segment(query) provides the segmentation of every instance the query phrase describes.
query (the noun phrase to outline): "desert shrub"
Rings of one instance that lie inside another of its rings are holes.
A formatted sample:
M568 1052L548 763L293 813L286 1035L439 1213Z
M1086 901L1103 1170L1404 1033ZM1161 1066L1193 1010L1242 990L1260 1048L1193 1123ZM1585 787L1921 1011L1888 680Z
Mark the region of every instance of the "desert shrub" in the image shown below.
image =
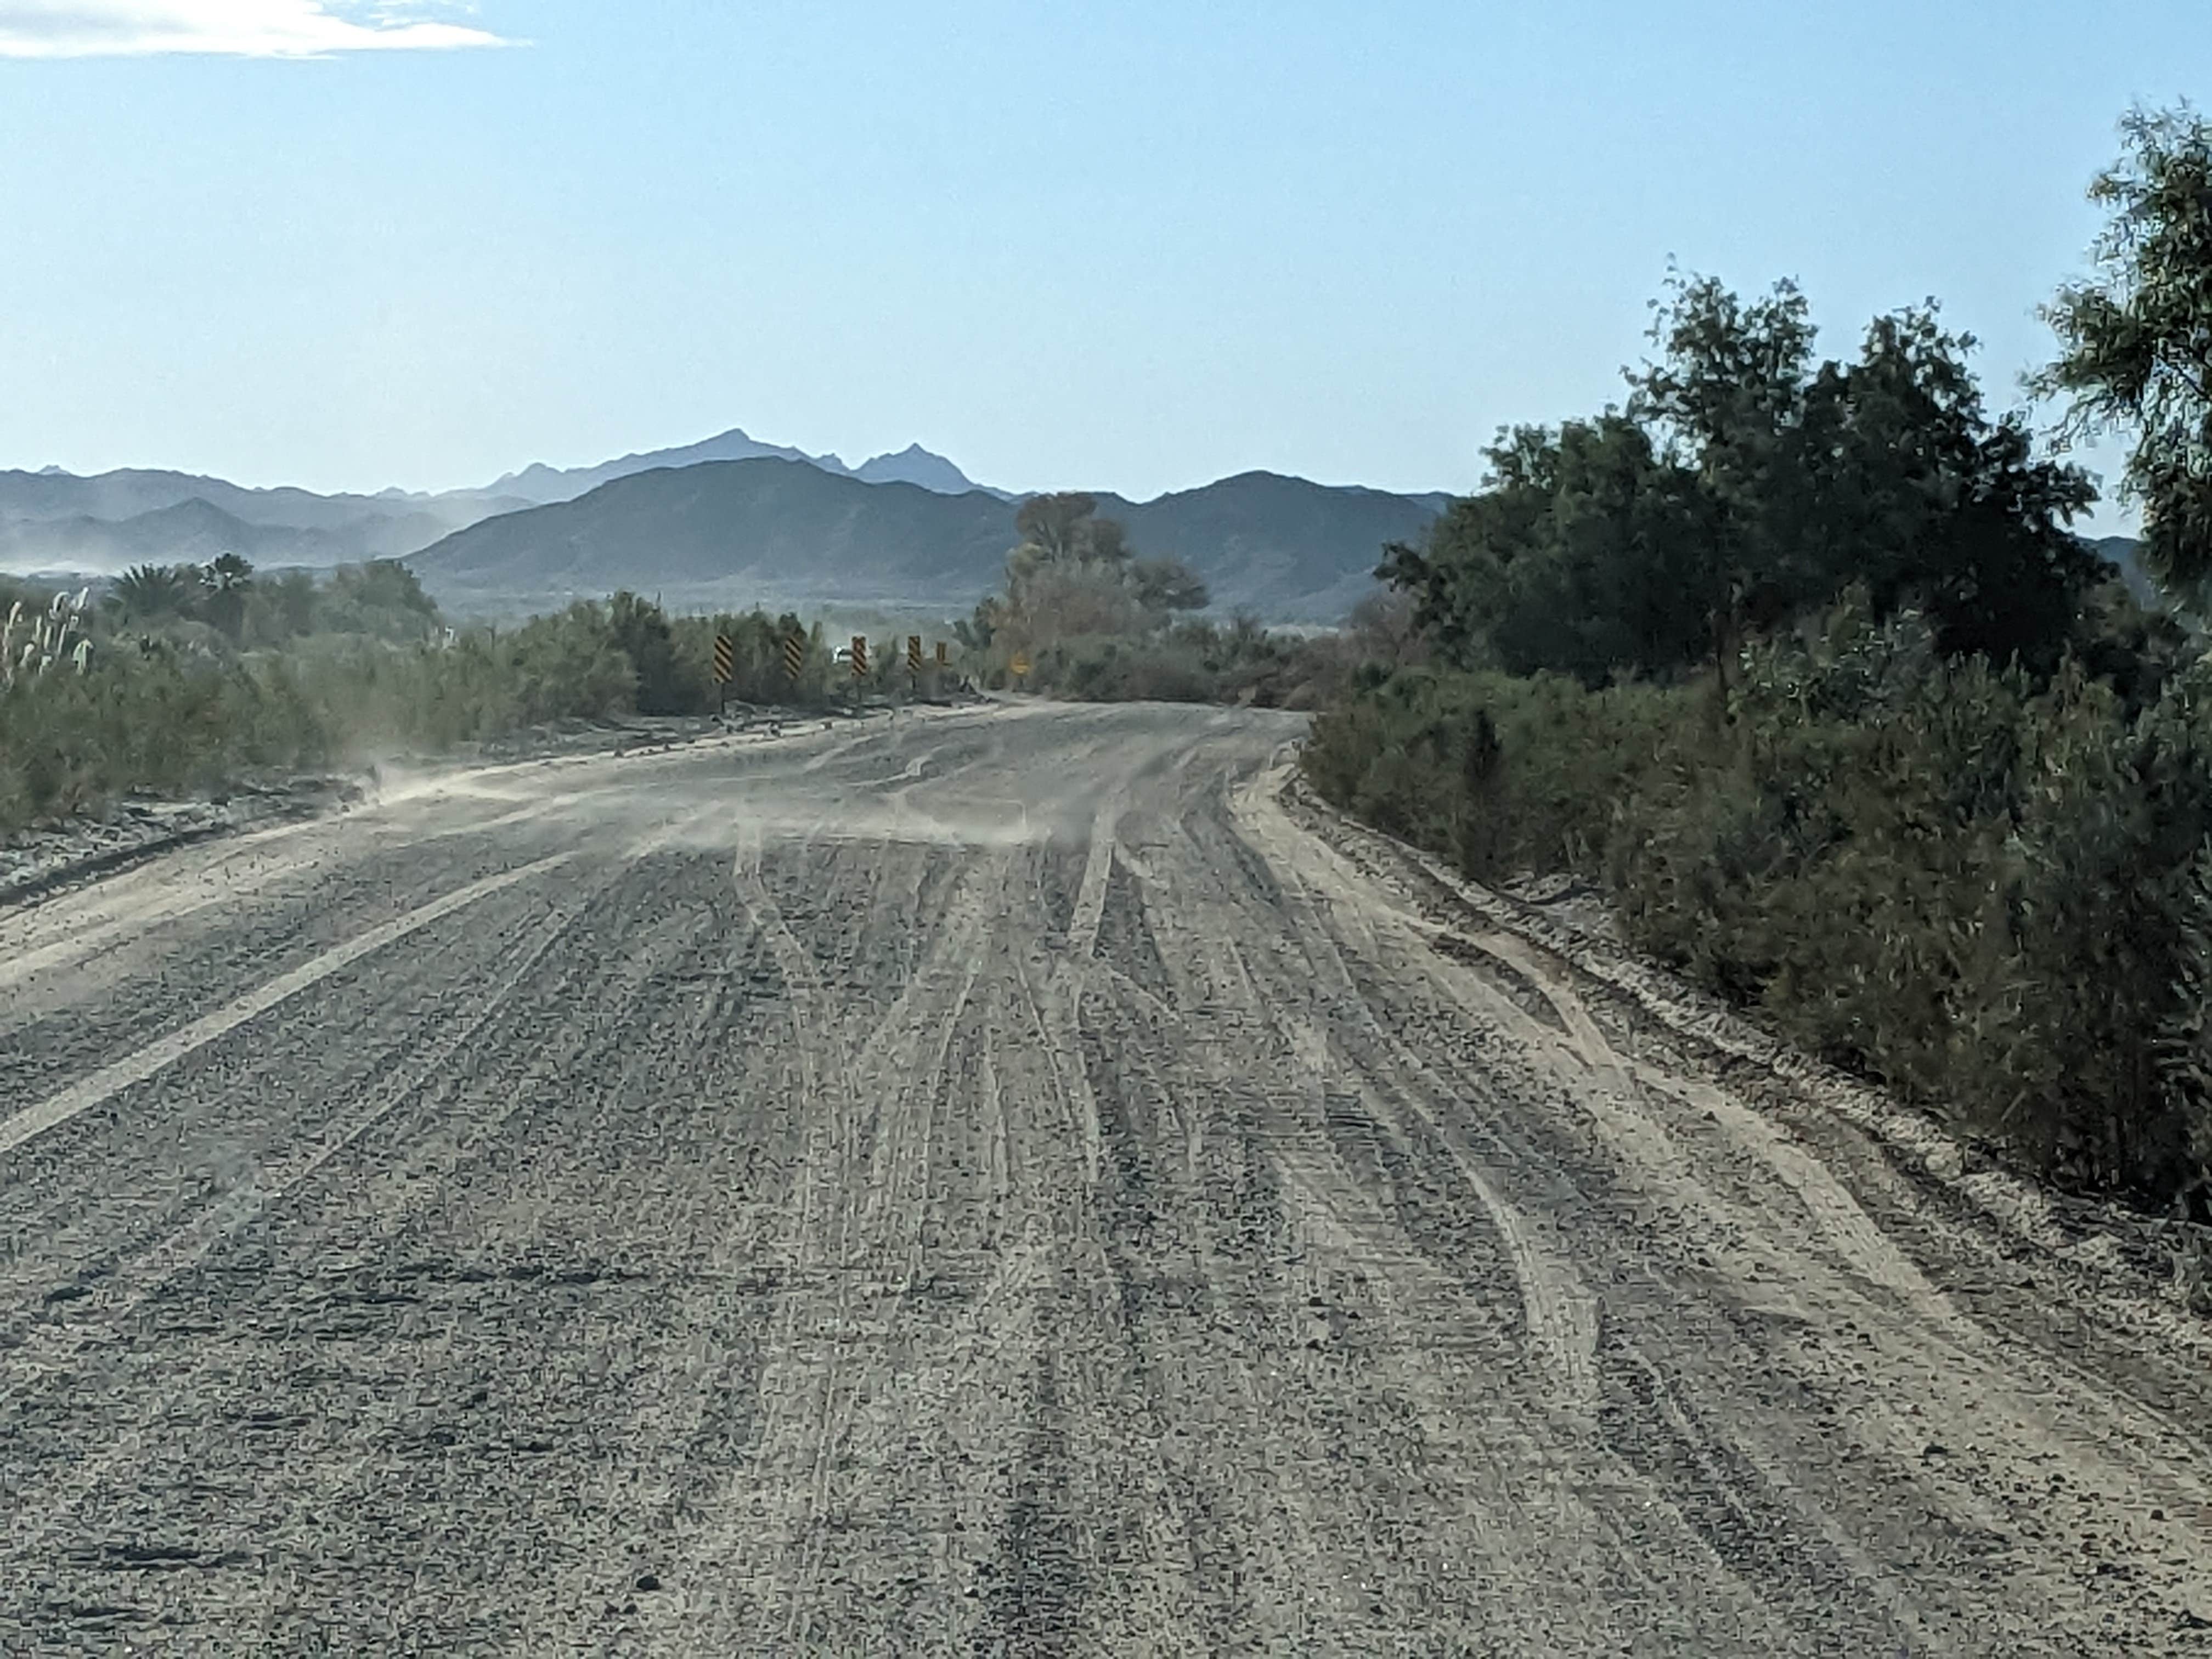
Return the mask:
M814 627L789 614L669 618L655 603L626 592L504 628L447 628L404 566L375 563L334 572L323 582L299 572L263 578L232 570L230 631L203 614L211 589L190 567L143 567L108 605L76 610L42 670L0 677L0 831L92 810L126 791L210 791L253 775L403 752L440 752L556 721L707 713L716 705L711 654L716 633L731 636L738 663L732 696L759 703L816 703L852 684ZM0 585L0 620L15 615L10 653L20 653L56 596L15 581ZM877 641L869 690L893 690L905 684L903 641ZM783 641L796 633L808 641L797 684L783 671ZM79 641L88 647L82 668L69 652Z
M1883 1082L2008 1147L2025 1163L2081 1185L2166 1196L2200 1190L2212 1144L2212 1028L2203 1004L2212 967L2212 668L2180 668L2144 707L2071 660L2040 685L2024 671L1944 654L1931 624L1907 611L1878 623L1854 600L1817 623L1747 650L1723 720L1709 684L1590 689L1565 678L1413 669L1373 675L1316 721L1303 765L1321 793L1382 828L1450 855L1478 878L1526 871L1577 871L1603 884L1630 940L1753 1012L1781 1036Z
M69 669L21 680L0 691L0 828L88 809L128 789L205 790L264 769L318 764L328 753L328 736L292 678L249 663L159 648L112 653L83 675Z

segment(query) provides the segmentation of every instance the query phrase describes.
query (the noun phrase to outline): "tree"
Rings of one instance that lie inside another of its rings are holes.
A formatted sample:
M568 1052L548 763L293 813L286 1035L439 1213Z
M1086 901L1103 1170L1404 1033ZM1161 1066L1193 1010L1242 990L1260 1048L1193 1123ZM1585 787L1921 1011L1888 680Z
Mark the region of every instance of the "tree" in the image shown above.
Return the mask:
M635 672L635 707L640 714L665 714L693 712L702 692L683 672L675 647L672 628L659 605L625 589L612 595L608 611L608 629L615 645L627 656Z
M1210 602L1210 594L1202 579L1178 557L1137 560L1127 572L1140 606L1150 615L1163 617L1171 612L1205 610Z
M204 567L200 575L203 592L202 608L206 619L235 645L240 641L249 593L252 586L252 565L240 555L226 550Z
M164 566L143 563L128 568L114 580L107 597L108 604L126 621L146 623L191 616L202 596L197 568L190 566Z
M246 634L249 641L259 646L281 646L313 629L320 596L313 576L305 570L284 570L255 581L248 599Z
M1807 301L1793 283L1778 282L1769 296L1746 304L1713 277L1669 277L1670 296L1656 302L1650 337L1663 349L1661 360L1631 375L1630 415L1653 437L1664 463L1692 469L1707 507L1705 556L1692 573L1708 617L1711 657L1724 686L1747 623L1767 623L1791 611L1820 585L1795 556L1812 511L1798 465L1814 333Z
M2063 654L2080 598L2100 574L2094 556L2066 527L2094 496L2080 471L2037 458L2021 418L1989 419L1966 359L1973 340L1942 331L1931 305L1875 319L1856 361L1813 363L1812 326L1803 297L1788 283L1747 304L1709 278L1674 279L1652 330L1661 358L1631 374L1628 407L1556 428L1522 428L1500 435L1481 491L1449 507L1421 546L1389 546L1377 574L1417 599L1416 622L1449 663L1563 672L1595 686L1622 672L1666 676L1705 664L1728 690L1747 639L1821 609L1853 583L1867 586L1877 619L1909 608L1928 612L1942 650L2051 671Z
M977 603L969 617L957 620L954 624L955 635L965 651L981 652L988 649L1000 629L1006 623L1006 601L996 596L988 595Z
M2095 500L2092 483L2080 470L2035 456L2032 434L2018 412L1990 420L1967 361L1975 339L1942 329L1932 304L1875 319L1852 364L1825 363L1808 392L1798 459L1808 515L1794 528L1799 550L1795 606L1823 605L1854 580L1868 584L1877 617L1912 607L1928 614L1944 655L1985 654L1999 665L2018 659L2040 675L2056 668L2084 595L2103 575L2098 558L2067 526Z
M2212 124L2185 105L2171 112L2134 111L2120 124L2126 154L2091 184L2088 198L2110 210L2112 219L2093 248L2098 276L2064 286L2042 313L2060 338L2061 354L2033 383L2039 392L2068 397L2067 431L2134 433L2124 488L2143 508L2143 563L2169 594L2202 613L2212 601Z
M438 610L410 569L397 561L376 560L334 568L317 610L316 627L331 632L366 634L393 641L416 641L430 638L441 624Z
M1085 492L1063 492L1035 495L1024 501L1017 510L1016 526L1021 546L1035 549L1044 562L1085 557L1088 538L1095 532L1097 498Z
M1551 668L1600 685L1621 669L1662 674L1699 659L1713 634L1711 514L1689 470L1659 455L1645 431L1613 410L1592 422L1571 422L1557 430L1524 427L1504 434L1487 453L1492 465L1482 491L1452 503L1421 548L1392 544L1377 575L1415 596L1414 627L1432 641L1445 660L1462 666L1496 665L1518 673Z

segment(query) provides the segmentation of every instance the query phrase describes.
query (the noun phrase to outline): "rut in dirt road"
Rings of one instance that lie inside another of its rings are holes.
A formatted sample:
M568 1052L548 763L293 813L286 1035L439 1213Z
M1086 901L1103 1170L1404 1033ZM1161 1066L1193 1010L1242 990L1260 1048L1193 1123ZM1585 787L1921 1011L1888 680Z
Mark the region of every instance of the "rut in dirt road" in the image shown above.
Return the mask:
M209 844L0 919L0 1650L1048 1654L2021 1655L2212 1652L2205 1340L2148 1297L2074 1300L2069 1274L1900 1168L1813 1090L1712 1056L1398 854L1286 793L1293 716L1131 706L969 711L644 757L484 769L346 817Z

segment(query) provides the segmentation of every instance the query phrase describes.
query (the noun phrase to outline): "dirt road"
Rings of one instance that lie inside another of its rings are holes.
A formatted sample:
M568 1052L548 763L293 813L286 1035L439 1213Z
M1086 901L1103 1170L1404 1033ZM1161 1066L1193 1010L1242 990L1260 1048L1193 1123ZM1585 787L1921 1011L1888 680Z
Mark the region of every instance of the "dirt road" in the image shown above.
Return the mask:
M1956 1191L1905 1174L1859 1127L1754 1066L1722 1067L1542 950L1281 794L1290 717L1129 707L964 712L655 756L510 767L392 793L374 810L203 847L0 918L0 1650L781 1654L2032 1655L2212 1652L2212 1367L2201 1334L2144 1298L2081 1310L2079 1265L1990 1229Z

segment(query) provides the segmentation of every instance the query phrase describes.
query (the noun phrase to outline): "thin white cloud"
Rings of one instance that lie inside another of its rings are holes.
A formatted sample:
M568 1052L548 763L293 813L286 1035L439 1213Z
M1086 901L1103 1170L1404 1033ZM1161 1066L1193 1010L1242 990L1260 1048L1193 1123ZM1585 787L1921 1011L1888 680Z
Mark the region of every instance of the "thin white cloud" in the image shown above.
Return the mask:
M410 19L401 8L380 7L368 21L356 21L335 14L323 0L0 0L0 58L50 58L191 53L303 58L362 50L446 50L506 44L491 33L463 25Z

